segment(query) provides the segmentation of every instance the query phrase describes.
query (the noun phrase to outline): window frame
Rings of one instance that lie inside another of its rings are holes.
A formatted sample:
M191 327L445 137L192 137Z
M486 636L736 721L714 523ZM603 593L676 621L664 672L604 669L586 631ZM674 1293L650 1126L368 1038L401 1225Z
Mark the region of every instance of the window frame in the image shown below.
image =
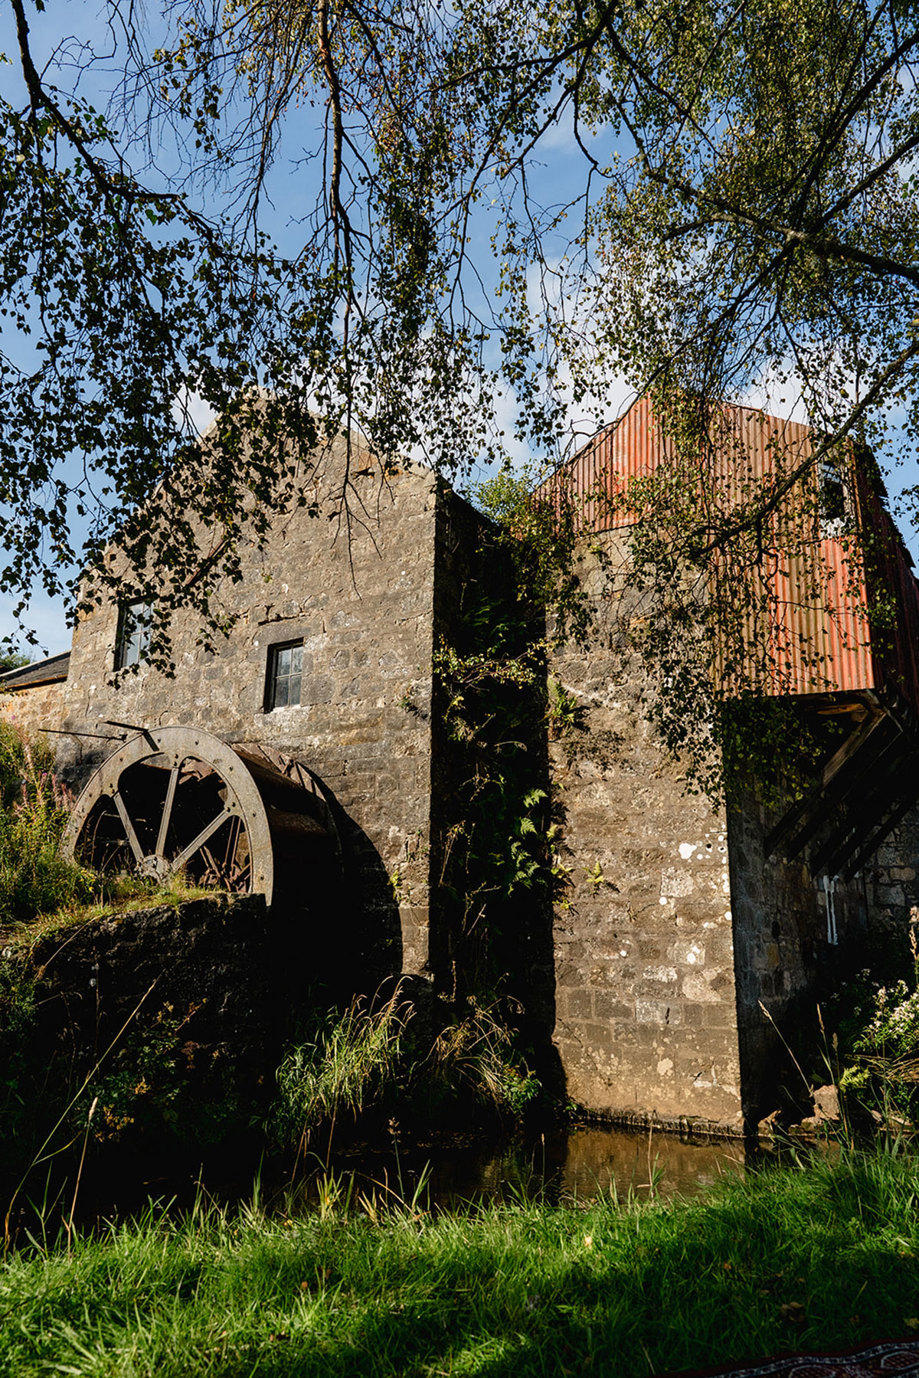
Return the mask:
M148 600L138 599L119 602L114 662L114 669L118 671L142 664L146 660L155 605Z
M839 539L851 533L853 525L853 506L851 486L851 471L846 456L827 454L818 462L817 473L820 538L826 540Z
M283 708L298 707L302 706L302 675L303 671L302 654L305 640L301 637L286 641L275 643L268 647L264 699L264 711L268 713ZM283 676L279 672L282 655L288 651L292 652L300 651L300 664L295 670L292 663L290 668ZM282 681L287 683L287 694L285 702L278 702L278 684ZM297 681L297 696L295 702L290 699L290 683L295 677Z

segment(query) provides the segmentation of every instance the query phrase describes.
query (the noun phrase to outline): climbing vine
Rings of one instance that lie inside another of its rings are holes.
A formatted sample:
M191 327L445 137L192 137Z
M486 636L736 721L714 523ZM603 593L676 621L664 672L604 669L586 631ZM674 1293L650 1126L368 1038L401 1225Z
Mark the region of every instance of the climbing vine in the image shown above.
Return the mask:
M575 729L578 708L546 674L551 647L563 638L588 639L593 613L576 568L574 526L564 515L531 498L533 475L519 477L505 472L476 490L476 502L491 520L478 553L488 577L466 581L460 622L434 651L433 674L449 746L451 815L441 860L440 891L451 911L449 967L467 974L468 991L513 993L514 974L521 969L522 955L516 934L529 934L534 944L549 929L553 904L564 903L570 876L562 858L564 821L559 797L551 782L548 766L549 735Z

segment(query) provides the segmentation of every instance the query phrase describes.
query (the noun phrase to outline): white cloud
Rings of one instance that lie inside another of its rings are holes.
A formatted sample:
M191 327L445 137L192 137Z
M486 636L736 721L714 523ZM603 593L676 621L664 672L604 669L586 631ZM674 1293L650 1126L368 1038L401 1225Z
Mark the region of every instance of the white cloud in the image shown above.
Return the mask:
M185 386L172 403L172 413L176 424L182 431L202 435L214 423L217 414L204 399L190 388Z
M598 429L612 423L625 413L638 400L639 392L620 374L611 374L606 378L602 396L591 390L578 402L574 401L570 384L570 371L566 365L561 371L562 380L568 384L568 395L572 398L567 409L567 454L574 454L595 435Z
M781 419L807 424L808 418L800 375L790 363L783 361L782 366L768 368L746 391L739 399L742 405L754 408Z

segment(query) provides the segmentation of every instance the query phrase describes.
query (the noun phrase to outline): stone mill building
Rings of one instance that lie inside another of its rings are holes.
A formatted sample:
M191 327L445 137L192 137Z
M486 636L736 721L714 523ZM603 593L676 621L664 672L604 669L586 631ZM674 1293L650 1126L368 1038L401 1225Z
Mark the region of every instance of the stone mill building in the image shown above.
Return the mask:
M101 770L78 819L82 838L153 873L183 857L198 875L271 890L279 923L296 926L303 974L357 992L395 975L448 993L464 984L464 948L457 938L456 836L462 825L464 760L432 662L443 649L469 652L469 608L478 591L507 589L512 576L482 517L442 481L414 465L385 480L368 457L355 481L373 518L347 539L300 507L278 515L268 539L249 548L241 580L218 591L234 627L216 652L200 649L194 617L173 622L174 678L144 665L144 609L107 600L77 624L70 653L4 675L2 711L27 729L52 732L62 770L77 788ZM821 637L822 677L791 661L773 688L843 725L836 746L815 772L811 792L781 815L746 797L714 811L704 798L687 792L680 766L664 753L642 708L642 686L602 634L588 650L562 645L547 671L579 710L578 732L559 737L537 713L526 748L528 786L556 799L559 860L567 881L555 904L518 902L502 919L509 991L563 1078L568 1096L594 1111L635 1121L703 1123L737 1131L771 1109L785 1067L776 1028L793 1044L840 977L864 965L877 944L904 944L919 901L919 588L876 488L864 485L850 497L862 525L883 536L883 558L873 567L896 605L893 634L856 623L859 592L840 580L809 611L808 635ZM616 485L663 454L648 406L643 402L555 476L580 503L585 537L617 540L616 523L595 504L597 484ZM741 410L732 415L747 454L768 463L770 418ZM339 440L324 471L328 506L345 445ZM829 525L819 538L832 571L835 535ZM173 837L183 816L194 835L184 845ZM800 591L789 591L787 607L802 608Z

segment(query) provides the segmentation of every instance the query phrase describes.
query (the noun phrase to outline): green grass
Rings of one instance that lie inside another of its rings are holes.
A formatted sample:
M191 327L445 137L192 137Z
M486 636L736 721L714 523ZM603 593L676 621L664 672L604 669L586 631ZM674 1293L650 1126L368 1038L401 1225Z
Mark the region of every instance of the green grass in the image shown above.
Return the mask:
M374 1220L356 1210L297 1219L201 1209L180 1222L156 1215L48 1250L32 1245L9 1257L0 1271L0 1372L22 1376L56 1374L124 1378L223 1375L244 1378L482 1375L644 1375L798 1349L837 1348L905 1332L919 1313L919 1184L915 1159L905 1156L847 1154L807 1169L774 1169L743 1180L727 1180L706 1200L637 1207L606 1201L585 1210L520 1204L434 1218L410 1206Z

